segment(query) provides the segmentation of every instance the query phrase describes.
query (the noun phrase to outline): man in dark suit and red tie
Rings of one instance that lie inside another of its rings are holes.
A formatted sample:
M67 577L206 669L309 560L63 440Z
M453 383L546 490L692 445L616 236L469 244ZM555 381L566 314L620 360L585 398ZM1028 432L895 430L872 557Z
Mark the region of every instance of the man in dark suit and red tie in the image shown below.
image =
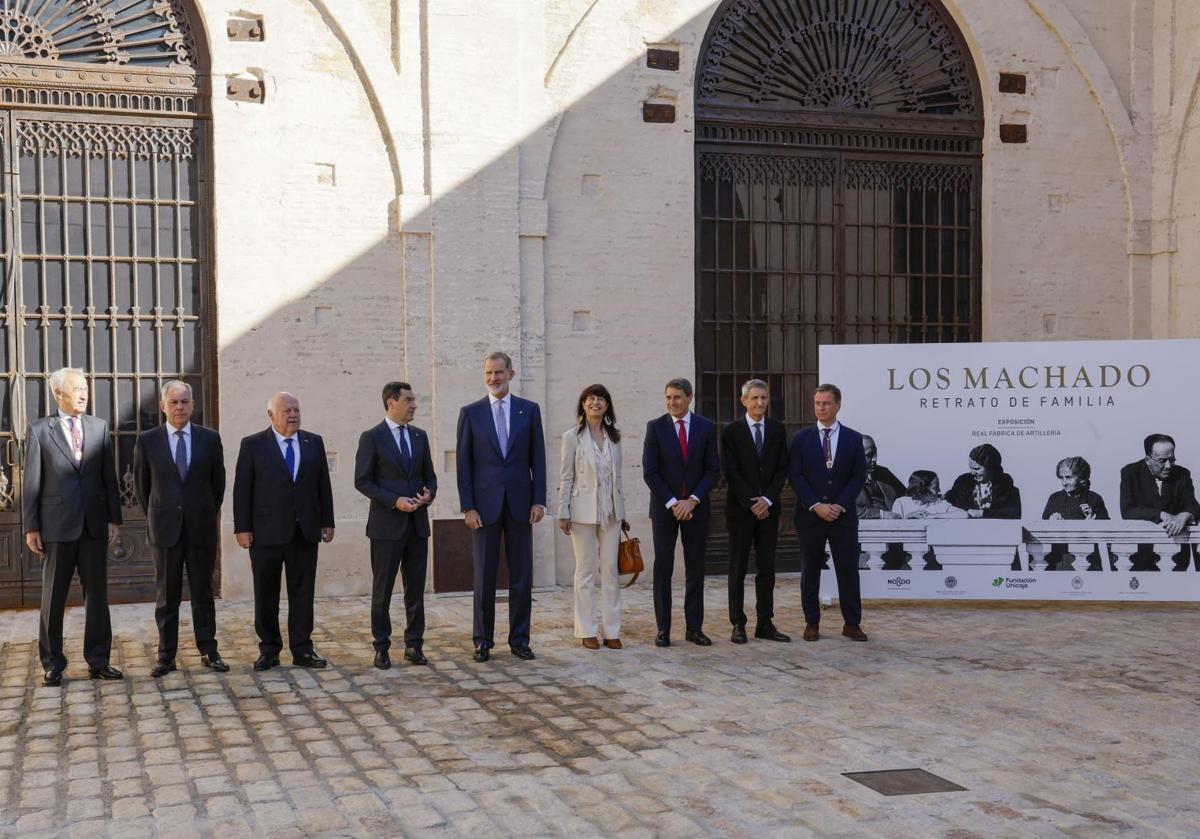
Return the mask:
M179 615L184 571L188 576L194 634L203 665L217 672L228 672L229 668L218 652L213 584L218 528L218 513L224 497L226 474L221 440L218 432L191 422L194 406L192 388L186 382L175 380L164 383L159 402L167 422L138 435L132 456L136 491L140 504L147 515L149 540L154 551L157 598L155 618L159 633L158 661L150 674L157 679L176 670Z
M112 634L107 595L107 545L117 539L122 518L113 447L106 420L86 414L89 396L88 382L82 370L63 367L50 375L49 386L58 407L54 414L29 423L22 490L22 514L27 548L43 561L39 648L44 686L59 687L68 662L63 651L63 616L73 575L78 572L85 605L84 654L91 679L115 680L123 678L122 672L110 664Z
M738 644L747 643L744 585L752 548L757 568L755 580L756 598L756 638L789 643L790 637L777 629L773 622L773 595L776 581L775 562L781 504L780 495L788 476L788 461L786 431L782 423L766 416L769 400L768 384L760 379L751 379L741 387L741 400L746 412L743 420L727 424L721 432L720 462L728 487L726 507L730 557L728 580L729 615L732 625L731 642Z
M402 574L406 620L404 659L414 665L428 664L423 652L425 617L423 596L426 582L429 529L428 506L435 497L437 486L428 436L411 423L416 411L416 398L409 383L395 381L385 384L382 395L386 415L384 421L361 434L355 461L355 488L371 500L366 530L371 546L372 589L371 622L375 652L374 667L390 669L391 620L390 607L397 571Z
M542 421L538 404L512 395L509 388L515 373L509 355L494 351L484 359L484 381L489 395L460 409L457 431L457 485L465 521L473 536L474 593L473 643L475 661L487 661L494 643L495 593L501 542L506 554L510 579L508 644L513 655L525 661L536 658L529 644L532 596L532 526L544 518L546 499L546 462Z
M840 423L837 418L841 405L841 391L835 384L822 384L814 392L813 403L817 423L798 432L792 439L789 454L790 481L797 497L794 516L796 529L802 551L801 596L806 625L803 635L805 641L818 641L820 616L820 577L827 543L829 548L838 585L840 604L844 622L842 634L855 641L867 641L867 636L861 628L861 603L858 570L859 559L857 498L866 480L867 466L861 434Z
M675 378L665 385L666 414L648 423L643 446L643 477L651 492L650 511L654 550L653 572L654 600L657 629L655 644L660 647L670 646L672 593L671 588L676 541L682 539L685 571L685 640L703 646L711 645L711 639L703 633L704 557L710 517L709 494L719 478L720 470L716 427L711 421L690 411L694 390L687 379Z
M253 665L257 672L278 666L283 644L278 615L282 573L286 573L289 608L288 639L294 665L309 668L325 668L328 662L316 653L311 639L318 551L319 542L331 542L336 528L326 450L321 436L300 430L300 403L294 395L281 391L270 398L267 411L271 427L242 439L237 462L233 495L235 539L250 553L255 599L255 628L259 638L260 656Z

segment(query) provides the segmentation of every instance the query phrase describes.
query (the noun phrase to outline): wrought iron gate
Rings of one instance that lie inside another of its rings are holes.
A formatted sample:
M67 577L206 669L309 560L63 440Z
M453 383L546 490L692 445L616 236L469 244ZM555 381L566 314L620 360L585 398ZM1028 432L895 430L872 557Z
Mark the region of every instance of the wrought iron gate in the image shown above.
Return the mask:
M958 32L935 0L866 0L852 5L832 0L727 0L716 13L701 55L697 86L696 200L696 350L698 410L723 425L740 416L739 387L748 378L764 378L772 386L770 412L793 432L813 421L810 395L817 384L819 346L836 343L895 343L980 340L981 274L979 203L981 114L977 81ZM709 570L723 573L728 556L724 528L716 525L709 543ZM798 559L794 539L779 542L782 568ZM723 487L713 500L723 508Z
M91 388L90 412L108 420L116 450L126 527L110 551L109 590L113 602L153 599L153 565L133 491L132 450L137 433L161 423L157 391L164 379L183 378L195 388L198 423L212 412L212 343L207 221L207 126L198 107L205 101L195 71L195 51L184 11L175 2L99 0L86 4L50 0L0 9L0 208L4 213L0 232L0 356L0 607L36 606L40 595L40 563L25 549L20 514L22 444L27 423L55 409L47 385L48 374L62 365L83 368Z

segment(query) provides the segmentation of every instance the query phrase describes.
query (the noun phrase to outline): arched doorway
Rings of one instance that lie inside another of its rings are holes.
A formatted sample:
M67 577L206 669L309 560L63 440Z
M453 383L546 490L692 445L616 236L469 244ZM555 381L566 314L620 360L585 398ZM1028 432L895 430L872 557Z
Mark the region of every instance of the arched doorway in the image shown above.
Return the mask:
M165 379L182 378L192 383L197 398L197 421L214 422L214 357L208 235L207 84L194 23L180 0L10 0L0 4L0 209L0 271L0 607L36 606L40 595L40 565L24 547L20 512L21 466L26 423L53 410L45 380L61 365L84 368L92 389L91 412L108 419L117 451L127 525L110 553L109 590L113 602L153 599L153 565L145 540L145 526L134 499L130 466L134 438L142 430L160 423L156 391Z
M983 107L978 80L962 35L937 0L724 0L713 18L700 55L696 91L696 357L699 411L723 424L739 416L739 384L755 376L771 383L771 412L793 431L813 421L810 394L818 382L818 346L833 343L896 343L979 340L981 336L980 170ZM710 569L724 570L727 544L716 531L710 542ZM780 548L795 551L794 540L782 540Z

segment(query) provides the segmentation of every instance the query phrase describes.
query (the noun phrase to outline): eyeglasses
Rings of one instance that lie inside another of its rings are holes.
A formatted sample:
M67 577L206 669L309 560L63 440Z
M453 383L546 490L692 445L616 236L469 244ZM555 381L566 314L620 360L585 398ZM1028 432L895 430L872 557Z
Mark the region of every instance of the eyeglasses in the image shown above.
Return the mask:
M1152 456L1151 455L1149 459L1161 465L1173 464L1176 462L1176 458L1173 456L1163 458Z

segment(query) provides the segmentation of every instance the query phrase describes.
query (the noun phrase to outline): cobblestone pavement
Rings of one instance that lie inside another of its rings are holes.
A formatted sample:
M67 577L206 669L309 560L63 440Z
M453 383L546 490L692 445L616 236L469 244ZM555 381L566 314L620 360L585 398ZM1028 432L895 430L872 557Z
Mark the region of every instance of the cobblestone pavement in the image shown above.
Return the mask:
M730 644L724 614L723 578L707 585L708 629L715 646L654 648L649 585L626 594L625 650L588 652L571 637L570 591L536 593L533 662L519 662L504 649L485 665L470 659L470 597L429 597L428 668L372 669L366 597L318 600L316 645L334 666L322 672L285 666L257 675L250 603L219 604L219 635L234 670L223 677L203 669L193 650L181 657L182 670L158 682L148 677L155 653L151 605L114 607L115 663L127 672L123 683L89 682L80 658L82 611L68 613L68 680L60 690L37 687L36 612L0 613L0 836L231 837L450 835L697 836L1064 836L1200 834L1200 795L1196 794L1200 681L1196 606L867 605L868 645L842 639L837 612L827 612L821 642ZM885 797L842 776L843 772L920 766L968 788L967 792ZM778 625L799 636L798 580L780 580Z

